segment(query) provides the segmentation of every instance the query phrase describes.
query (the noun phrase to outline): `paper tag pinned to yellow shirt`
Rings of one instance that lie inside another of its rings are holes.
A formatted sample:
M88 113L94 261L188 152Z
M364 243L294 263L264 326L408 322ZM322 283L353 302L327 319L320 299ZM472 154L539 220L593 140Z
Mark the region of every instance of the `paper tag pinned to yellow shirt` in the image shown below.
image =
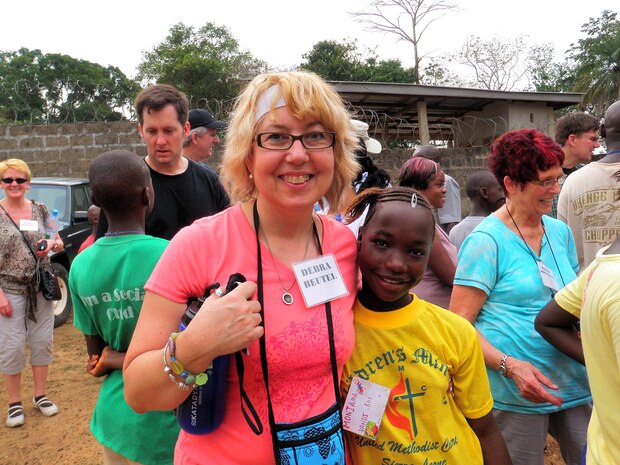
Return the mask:
M353 377L347 396L342 413L344 429L373 440L377 438L382 419L384 414L389 396L390 389L384 386L357 377Z

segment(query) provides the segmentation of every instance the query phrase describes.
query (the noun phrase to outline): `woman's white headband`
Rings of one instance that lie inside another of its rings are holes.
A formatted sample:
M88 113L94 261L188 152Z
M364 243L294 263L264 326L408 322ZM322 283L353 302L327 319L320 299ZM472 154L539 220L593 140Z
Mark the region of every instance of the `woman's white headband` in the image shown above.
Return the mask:
M274 85L269 88L258 98L256 108L255 117L255 121L258 122L265 114L274 109L286 106L286 103L283 96L281 95L279 87L276 85Z

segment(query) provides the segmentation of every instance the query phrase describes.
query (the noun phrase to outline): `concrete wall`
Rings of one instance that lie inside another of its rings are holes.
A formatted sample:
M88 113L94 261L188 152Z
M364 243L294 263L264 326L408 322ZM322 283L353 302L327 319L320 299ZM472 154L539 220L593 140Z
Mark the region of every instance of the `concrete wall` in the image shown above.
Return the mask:
M87 123L75 124L0 126L0 160L11 158L20 158L28 164L34 176L55 176L86 177L91 159L102 152L117 149L125 149L144 156L146 153L137 130L136 122L116 122L114 123Z
M455 147L464 147L487 146L498 136L510 130L522 128L537 128L554 138L554 116L552 108L543 103L504 102L499 101L487 105L480 111L467 113L464 117L454 120Z
M441 163L444 171L455 179L461 187L461 195L462 213L463 217L468 216L470 209L470 202L465 192L464 187L467 178L475 171L487 169L487 163L488 147L476 147L474 148L452 148L442 149L442 159ZM414 150L394 150L384 149L381 154L373 157L375 164L389 172L391 176L393 184L397 183L400 168L404 162L412 156Z
M554 122L555 124L553 109L543 103L512 103L509 107L509 130L524 128L536 128L550 135L550 137L554 138Z
M55 176L86 177L91 160L97 155L105 151L117 149L128 150L142 156L146 155L145 147L139 136L135 122L117 122L115 123L95 123L25 126L0 126L0 160L11 158L20 158L27 162L34 176ZM474 148L452 148L443 150L442 167L463 187L468 176L474 171L486 168L487 148L482 147ZM375 163L390 173L392 179L396 184L400 167L413 154L412 150L392 150L386 149L379 155L374 157ZM221 151L220 146L209 163L213 168L218 169ZM469 213L469 202L462 188L463 216Z

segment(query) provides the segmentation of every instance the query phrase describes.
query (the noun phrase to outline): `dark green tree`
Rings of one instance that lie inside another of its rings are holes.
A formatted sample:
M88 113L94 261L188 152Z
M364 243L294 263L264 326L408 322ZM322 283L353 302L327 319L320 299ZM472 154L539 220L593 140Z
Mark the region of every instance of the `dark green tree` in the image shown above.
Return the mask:
M38 61L42 55L40 50L29 51L25 49L13 52L0 52L0 124L11 124L19 122L28 123L40 122L44 118L46 103L39 86L39 72Z
M190 99L192 107L207 106L232 100L238 93L241 79L251 78L267 70L267 65L262 61L256 59L247 51L240 50L238 42L230 33L226 27L219 27L209 22L197 30L180 22L171 27L166 38L151 50L143 52L143 59L138 68L138 78L143 84L156 83L164 83L173 85L186 93Z
M133 99L140 88L135 81L128 79L117 67L108 67L60 54L44 54L39 50L30 50L23 48L17 51L0 52L0 119L7 123L28 123L32 124L65 122L121 120L130 116Z
M575 78L573 91L585 92L584 103L590 105L594 115L602 115L609 105L620 98L620 22L617 18L617 13L605 9L598 18L591 18L580 29L587 37L578 40L576 44L572 44L567 53L575 63Z
M542 92L571 92L574 84L574 67L570 62L565 60L558 62L554 61L554 48L549 44L531 46L528 60L530 64L530 68L529 72L531 84L535 91Z
M387 60L379 60L374 50L360 51L355 41L345 41L341 42L331 41L321 41L315 44L310 52L303 55L305 62L301 63L301 68L315 73L327 80L337 81L409 83L413 82L413 71L403 67L400 61L395 59Z
M359 51L355 41L346 41L340 42L328 40L316 43L310 52L304 54L302 57L305 61L300 65L303 69L314 72L327 80L340 81L355 81L359 79L360 75L365 73L361 70L365 65L362 55Z

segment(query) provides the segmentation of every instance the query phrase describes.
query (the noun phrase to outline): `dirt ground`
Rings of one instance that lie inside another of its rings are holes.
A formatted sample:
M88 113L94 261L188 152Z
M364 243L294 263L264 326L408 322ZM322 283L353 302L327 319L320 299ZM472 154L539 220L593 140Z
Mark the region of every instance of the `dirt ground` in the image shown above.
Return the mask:
M5 422L7 400L4 386L0 390L1 421L0 428L0 465L102 465L102 456L99 445L92 436L89 429L90 417L96 401L101 381L86 374L85 365L87 358L82 334L75 329L70 321L55 330L55 360L51 366L47 390L47 395L58 404L60 411L58 415L48 418L44 417L32 407L32 378L30 370L25 370L22 382L22 401L25 407L26 422L24 426L12 429L6 428ZM545 465L564 465L554 441L550 438Z

